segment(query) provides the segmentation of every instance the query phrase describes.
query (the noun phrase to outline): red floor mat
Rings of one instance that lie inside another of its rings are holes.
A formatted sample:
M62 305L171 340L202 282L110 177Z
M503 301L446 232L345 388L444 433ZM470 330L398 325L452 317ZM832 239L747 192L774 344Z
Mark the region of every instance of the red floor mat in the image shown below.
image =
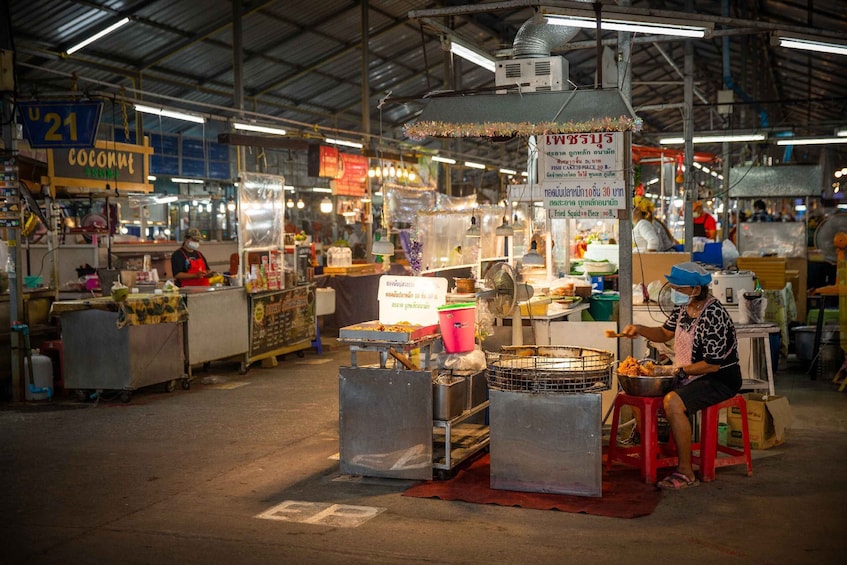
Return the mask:
M553 510L621 518L633 518L651 514L659 503L661 492L657 487L643 482L637 469L616 469L603 473L602 488L602 497L592 497L497 490L489 488L490 463L488 454L474 461L468 468L459 470L453 478L443 481L427 481L409 488L402 494L405 496L498 505L532 509Z

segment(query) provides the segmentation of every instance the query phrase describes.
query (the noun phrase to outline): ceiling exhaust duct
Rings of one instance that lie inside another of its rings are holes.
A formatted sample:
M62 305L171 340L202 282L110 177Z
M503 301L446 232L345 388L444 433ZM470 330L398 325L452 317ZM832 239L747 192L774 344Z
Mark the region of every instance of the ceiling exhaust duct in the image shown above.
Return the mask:
M573 39L579 31L580 28L547 24L546 18L539 12L534 17L525 22L518 31L513 42L512 56L516 59L550 57L552 49ZM577 0L590 4L590 0Z

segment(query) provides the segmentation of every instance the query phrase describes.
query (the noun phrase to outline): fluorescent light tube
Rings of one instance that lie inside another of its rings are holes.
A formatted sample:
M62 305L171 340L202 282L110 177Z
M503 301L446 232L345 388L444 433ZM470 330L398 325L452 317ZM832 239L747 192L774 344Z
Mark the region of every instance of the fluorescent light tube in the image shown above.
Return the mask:
M457 40L450 38L450 51L454 54L467 60L491 72L495 72L496 64L496 60L495 59L469 47L456 41Z
M702 143L737 142L742 142L763 141L767 137L763 134L731 134L729 135L714 135L692 136L692 144ZM682 144L686 141L681 137L674 137L672 138L665 138L659 139L659 144L663 145L678 144Z
M838 130L837 129L836 135L839 136L847 136L847 128L842 128Z
M456 164L456 160L454 159L437 156L433 156L432 161L449 164Z
M155 198L155 202L157 203L164 204L174 202L178 200L178 196L176 195L170 195L166 196L160 196Z
M350 147L354 148L358 148L360 149L364 147L362 143L345 140L339 139L329 138L325 138L325 142L331 144Z
M777 146L811 145L830 144L836 144L847 143L847 137L843 137L830 137L808 138L793 138L781 139L777 141Z
M130 19L126 17L77 44L65 51L66 55L70 55L86 46L111 33L128 23L129 23Z
M332 193L332 189L328 188L318 187L314 187L310 190L315 193L326 193L330 194Z
M237 130L249 131L281 135L285 135L288 133L284 129L266 126L245 123L233 122L233 128Z
M605 31L620 31L661 35L668 35L681 37L704 38L708 28L701 26L648 21L643 22L619 19L601 18L601 29ZM596 19L588 17L546 14L548 24L591 29L596 29Z
M505 174L508 175L516 175L517 171L511 169L501 168L500 170L499 168L499 173Z
M206 182L205 181L197 179L179 178L172 178L171 181L175 183L184 184L203 184Z
M184 120L185 121L201 124L205 122L205 118L199 115L177 111L170 110L162 108L148 106L140 104L135 104L134 108L138 112L167 117Z
M474 162L469 161L465 161L464 166L471 168L479 169L484 170L486 169L486 165Z
M780 37L779 42L780 47L790 48L809 51L843 55L847 55L847 45L826 42L787 37Z

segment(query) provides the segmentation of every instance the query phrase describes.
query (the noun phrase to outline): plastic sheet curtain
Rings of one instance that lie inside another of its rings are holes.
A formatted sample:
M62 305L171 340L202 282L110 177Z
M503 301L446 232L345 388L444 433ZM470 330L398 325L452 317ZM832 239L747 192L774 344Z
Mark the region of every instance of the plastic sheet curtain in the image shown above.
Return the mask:
M243 249L268 249L281 248L284 244L284 177L257 173L241 172L240 176L241 182L239 188L239 242Z
M423 211L434 210L436 202L436 192L429 190L419 190L399 188L393 187L389 188L384 185L383 190L384 196L387 200L388 216L392 225L403 224L410 225L414 220L417 213Z
M473 209L454 211L422 211L416 215L416 225L423 245L422 266L424 270L438 269L458 265L476 265L480 260L504 256L504 238L495 236L495 229L502 221L505 208L497 206L486 206ZM471 217L475 214L482 237L467 237L466 232L471 224Z

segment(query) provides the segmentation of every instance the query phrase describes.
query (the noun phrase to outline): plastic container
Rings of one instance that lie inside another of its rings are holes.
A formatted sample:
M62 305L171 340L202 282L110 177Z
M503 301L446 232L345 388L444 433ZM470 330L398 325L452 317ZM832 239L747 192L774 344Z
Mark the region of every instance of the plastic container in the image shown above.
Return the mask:
M25 360L26 371L25 388L25 397L27 401L44 400L52 397L53 381L53 366L51 358L40 353L32 352L32 364L33 376L31 385L29 377L29 359Z
M619 293L603 293L601 294L594 294L590 299L589 312L595 321L612 321L618 319L618 311Z
M476 303L458 303L440 306L438 309L440 330L445 351L449 353L460 353L474 350L475 319Z

